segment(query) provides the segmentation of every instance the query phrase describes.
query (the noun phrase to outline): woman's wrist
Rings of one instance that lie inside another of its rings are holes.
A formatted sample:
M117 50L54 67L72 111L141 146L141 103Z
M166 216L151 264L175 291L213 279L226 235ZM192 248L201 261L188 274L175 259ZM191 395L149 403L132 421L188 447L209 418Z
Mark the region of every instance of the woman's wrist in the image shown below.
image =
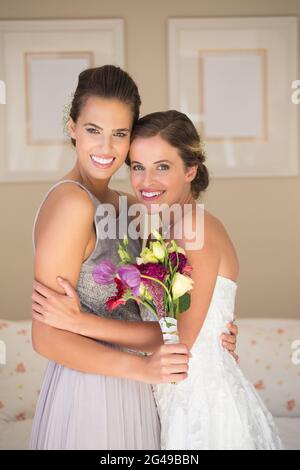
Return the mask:
M133 355L132 361L130 365L128 370L129 374L129 379L135 380L141 382L148 383L147 378L147 357L145 356L137 355Z
M73 329L72 331L77 334L84 336L91 336L89 331L93 331L93 328L95 315L80 310L80 313L77 315L73 325Z

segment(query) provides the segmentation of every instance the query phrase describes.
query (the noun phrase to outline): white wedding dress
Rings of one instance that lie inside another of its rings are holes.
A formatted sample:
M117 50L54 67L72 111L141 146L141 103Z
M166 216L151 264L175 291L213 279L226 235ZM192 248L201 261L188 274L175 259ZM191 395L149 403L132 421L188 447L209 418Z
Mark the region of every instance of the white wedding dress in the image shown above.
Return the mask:
M153 386L156 401L161 423L161 448L167 450L247 450L279 450L283 448L271 415L254 388L244 376L236 361L222 345L220 338L221 333L227 331L225 324L233 320L234 307L237 285L234 281L218 275L210 306L203 326L191 350L192 356L189 363L189 374L186 380L177 384L162 384ZM144 318L149 320L149 316L143 308L141 312Z

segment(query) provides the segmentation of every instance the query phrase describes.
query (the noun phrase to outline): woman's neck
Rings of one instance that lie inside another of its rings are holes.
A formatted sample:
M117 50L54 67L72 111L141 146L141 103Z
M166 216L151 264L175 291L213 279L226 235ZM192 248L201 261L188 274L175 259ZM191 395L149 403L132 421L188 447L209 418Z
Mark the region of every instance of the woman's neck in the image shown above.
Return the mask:
M173 233L173 229L175 225L182 223L184 216L191 211L193 211L196 206L197 202L190 193L185 198L173 204L181 207L179 211L174 210L170 210L169 214L164 214L164 212L159 212L159 219L157 218L157 214L148 214L148 223L151 229L156 229L163 237L168 234Z
M93 179L89 177L81 171L77 164L74 167L65 177L66 178L72 179L77 181L87 188L99 201L103 202L107 202L110 198L112 190L108 187L110 179L103 180Z
M193 197L191 193L189 193L176 204L179 204L181 209L179 214L172 212L171 211L170 218L170 223L172 227L177 223L184 217L185 211L187 211L191 210L195 207L197 202Z

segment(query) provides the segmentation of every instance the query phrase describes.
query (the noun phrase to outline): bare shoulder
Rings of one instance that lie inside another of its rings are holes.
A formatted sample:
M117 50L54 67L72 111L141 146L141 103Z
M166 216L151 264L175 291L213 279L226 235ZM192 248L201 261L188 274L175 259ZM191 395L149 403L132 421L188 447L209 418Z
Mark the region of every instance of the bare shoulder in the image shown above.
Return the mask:
M34 268L35 278L49 287L57 289L57 283L56 279L58 275L70 281L73 286L77 285L81 267L85 257L86 248L90 239L94 214L94 205L89 195L82 189L78 186L70 184L65 184L53 189L47 198L41 209L35 231L35 257Z
M231 238L226 228L220 219L215 216L209 212L205 210L204 219L204 235L207 239L212 241L213 245L218 251L220 254L220 274L230 278L235 279L238 277L239 269L239 263L237 253L235 247Z
M222 221L199 205L194 207L191 211L184 215L184 219L190 222L183 226L184 231L189 231L179 240L175 237L177 241L185 250L190 251L191 256L200 261L201 258L205 259L205 264L211 260L215 259L217 264L218 259L218 272L226 277L236 279L239 270L238 259L234 245Z
M176 229L183 230L183 239L193 241L193 237L199 236L200 233L202 233L203 241L203 245L212 244L216 244L223 237L229 237L224 226L220 220L212 214L206 210L200 205L195 205L193 208L183 212L183 225L181 218L174 226Z
M80 213L84 212L87 213L94 212L94 205L92 200L88 193L79 186L74 184L62 184L52 190L43 205L42 210L46 212L49 211L53 212L57 211L61 212L68 209L72 211L75 210Z
M208 211L204 209L204 231L205 235L215 242L215 243L228 240L229 238L230 240L229 235L223 223L214 215Z
M47 227L52 226L59 225L60 229L72 225L76 225L83 226L87 224L92 224L94 213L94 205L88 193L78 186L74 184L62 184L52 190L46 199L40 211L36 228L37 235Z

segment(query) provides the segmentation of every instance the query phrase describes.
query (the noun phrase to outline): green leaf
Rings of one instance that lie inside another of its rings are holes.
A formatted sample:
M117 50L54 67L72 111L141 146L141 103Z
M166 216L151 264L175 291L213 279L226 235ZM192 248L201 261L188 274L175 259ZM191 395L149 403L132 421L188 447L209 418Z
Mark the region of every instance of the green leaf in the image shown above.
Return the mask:
M124 234L123 239L123 243L125 248L129 247L128 246L128 242L129 244L128 239L128 238L126 234Z
M191 297L189 293L186 293L178 299L179 301L179 313L181 313L189 309L190 308L191 298Z
M131 290L130 288L126 290L122 297L123 297L123 299L127 301L128 300L131 298L132 298L133 295Z

